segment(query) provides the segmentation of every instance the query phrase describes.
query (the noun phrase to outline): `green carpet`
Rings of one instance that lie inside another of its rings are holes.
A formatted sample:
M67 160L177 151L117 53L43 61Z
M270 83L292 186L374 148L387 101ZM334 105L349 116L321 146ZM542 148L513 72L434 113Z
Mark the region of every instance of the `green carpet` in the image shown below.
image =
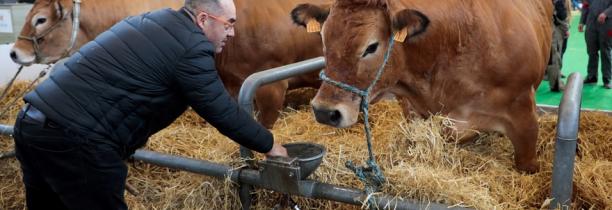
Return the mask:
M574 72L580 72L583 78L587 76L587 70L588 56L586 50L586 45L583 33L578 32L579 14L575 14L572 21L569 40L567 49L563 59L563 66L562 73L567 76ZM598 83L584 86L582 97L582 108L600 110L612 110L612 90L606 89L603 88L602 75L600 70L598 70ZM537 104L558 106L562 97L562 93L557 93L549 91L548 81L543 81L537 91L536 96Z

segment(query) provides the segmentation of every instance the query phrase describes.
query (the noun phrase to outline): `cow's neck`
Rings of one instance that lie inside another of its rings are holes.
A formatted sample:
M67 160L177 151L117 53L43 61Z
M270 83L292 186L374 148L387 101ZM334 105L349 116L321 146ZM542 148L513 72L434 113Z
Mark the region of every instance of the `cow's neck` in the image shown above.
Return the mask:
M430 31L434 33L413 42L401 44L401 49L393 55L398 57L392 61L392 65L395 73L399 79L392 91L396 95L410 98L417 99L414 106L427 110L436 112L443 111L444 107L439 101L443 98L444 94L443 88L452 76L454 67L453 62L459 59L462 44L456 37L445 35L437 35L444 33L435 31Z

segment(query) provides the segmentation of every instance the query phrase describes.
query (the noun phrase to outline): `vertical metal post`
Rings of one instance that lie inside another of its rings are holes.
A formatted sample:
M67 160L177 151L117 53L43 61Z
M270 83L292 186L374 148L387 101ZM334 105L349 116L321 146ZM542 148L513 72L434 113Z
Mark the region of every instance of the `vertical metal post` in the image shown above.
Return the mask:
M252 198L251 194L254 190L254 188L250 185L243 183L238 183L240 184L239 189L239 196L243 210L250 210ZM249 168L253 168L254 164L252 160L254 157L253 153L249 149L242 146L240 146L240 152L241 158L245 159L246 162L249 166Z
M283 80L295 76L320 70L320 69L324 68L325 63L323 57L318 57L309 60L287 65L252 74L244 81L239 93L238 100L240 107L252 115L254 111L253 102L256 90L263 85ZM239 194L243 210L249 210L251 205L251 192L253 191L253 187L244 183L240 183ZM241 146L240 151L241 158L245 159L250 168L254 167L253 153L248 149Z
M239 190L239 196L243 210L250 210L252 199L251 193L255 190L252 186L245 183L240 183ZM244 146L240 146L240 155L242 159L246 162L249 168L255 168L254 160L254 156L253 152ZM245 110L249 114L253 115L254 110L252 104L239 104L241 108Z
M15 150L11 151L5 153L1 153L0 151L0 160L3 159L8 158L15 157L16 153L15 154Z
M582 91L583 85L580 73L571 73L559 108L556 140L555 147L555 155L553 164L552 185L552 196L553 200L550 206L551 209L570 209L572 193L573 181L574 161L576 153L579 124Z
M13 126L6 125L0 124L0 135L11 136L13 135ZM15 150L11 150L13 151L5 152L0 152L0 159L15 157Z

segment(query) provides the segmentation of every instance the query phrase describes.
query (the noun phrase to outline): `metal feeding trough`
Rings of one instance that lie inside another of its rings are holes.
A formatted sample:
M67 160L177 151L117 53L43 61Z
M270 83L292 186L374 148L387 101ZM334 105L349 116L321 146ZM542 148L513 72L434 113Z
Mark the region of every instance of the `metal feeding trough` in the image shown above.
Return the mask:
M320 165L326 152L325 148L322 145L310 143L291 143L283 145L287 150L289 157L293 157L297 159L300 169L301 179L305 179L317 169Z
M289 157L272 157L259 162L259 169L261 174L262 182L266 185L277 191L292 194L299 194L299 187L300 181L305 180L310 175L319 167L326 152L325 148L321 145L310 143L290 143L282 145L287 149Z

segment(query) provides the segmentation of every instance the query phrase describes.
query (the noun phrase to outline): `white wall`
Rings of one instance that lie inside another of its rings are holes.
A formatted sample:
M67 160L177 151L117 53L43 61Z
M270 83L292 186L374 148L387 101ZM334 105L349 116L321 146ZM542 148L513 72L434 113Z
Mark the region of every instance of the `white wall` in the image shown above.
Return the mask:
M20 66L13 62L9 54L13 44L10 44L4 44L0 45L0 88L4 88L15 74ZM47 65L40 65L37 64L33 65L24 67L17 80L32 80L36 78L43 69L47 67Z

